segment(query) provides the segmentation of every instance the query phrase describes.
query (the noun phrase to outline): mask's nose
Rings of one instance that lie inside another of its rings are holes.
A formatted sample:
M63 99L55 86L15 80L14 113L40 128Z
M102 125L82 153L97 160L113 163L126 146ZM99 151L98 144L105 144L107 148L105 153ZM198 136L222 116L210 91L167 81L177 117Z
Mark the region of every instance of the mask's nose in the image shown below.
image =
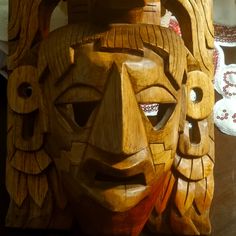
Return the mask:
M113 65L112 69L109 76L103 99L102 100L92 129L89 142L90 144L110 153L117 154L131 155L147 147L147 138L141 115L129 77L126 68L125 64L123 64L121 74L118 70L117 66Z

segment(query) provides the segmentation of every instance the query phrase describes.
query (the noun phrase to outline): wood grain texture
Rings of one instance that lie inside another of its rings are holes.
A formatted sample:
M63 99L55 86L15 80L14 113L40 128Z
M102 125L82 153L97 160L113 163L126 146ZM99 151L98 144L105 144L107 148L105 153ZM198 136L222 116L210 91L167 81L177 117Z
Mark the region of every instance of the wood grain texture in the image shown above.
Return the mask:
M151 25L114 25L107 31L97 33L98 28L86 25L72 25L54 32L41 44L37 69L38 80L43 84L44 103L47 110L49 135L47 137L46 151L54 157L54 161L58 169L62 171L64 183L72 205L78 208L81 192L89 199L95 200L98 210L86 205L87 211L97 215L101 206L115 217L110 226L103 225L98 231L92 231L98 223L93 222L94 227L88 227L84 222L82 226L86 232L94 234L129 234L133 231L135 236L141 230L140 226L146 222L155 195L151 196L151 202L146 202L149 198L147 186L157 194L162 186L162 180L171 167L174 159L178 136L178 120L180 115L182 90L180 89L186 64L185 50L181 39L175 35L170 30ZM158 103L163 111L153 125L140 107L139 103L146 104ZM88 107L90 103L96 104L84 123L80 123L81 110L77 115L76 110L85 103ZM142 204L148 204L144 214L141 219L142 223L135 218L132 212L138 210ZM93 218L89 212L86 216L79 211L75 214L80 223ZM124 227L123 214L131 214L133 218L129 219L134 223L129 227ZM161 206L163 210L166 205L174 183L173 177L168 192ZM74 60L68 52L72 46L74 51ZM124 42L131 42L123 48L120 39ZM167 62L169 73L165 73L164 66ZM167 130L175 130L175 135L168 134ZM163 149L160 154L156 146L161 145ZM167 37L170 41L162 41L163 37ZM148 147L153 144L151 154ZM157 167L159 165L165 166L162 170ZM113 183L114 179L118 180L118 185ZM176 47L171 47L171 42L175 43ZM174 71L178 63L179 71ZM97 45L97 51L94 50L93 45ZM57 46L53 50L52 45ZM73 186L79 186L75 190ZM161 187L153 188L157 185Z
M214 101L212 85L213 73L212 57L213 39L213 29L211 15L212 5L212 1L182 1L166 0L161 3L176 16L179 22L183 39L187 48L188 53L187 60L188 65L183 104L187 108L182 110L182 121L180 125L178 147L173 166L173 173L175 177L172 194L169 200L169 207L171 210L170 218L172 230L177 234L197 235L202 234L210 234L211 230L211 226L209 218L209 210L213 196L214 182L213 176L214 158L214 145L213 122L211 114ZM157 231L164 231L160 224L161 215L157 211L156 216L156 227L152 225L152 230Z
M9 16L10 14L8 29L8 36L10 47L9 46L8 68L12 71L19 63L24 57L27 51L32 48L32 47L49 33L50 15L60 0L47 1L41 0L27 0L22 4L16 0L9 0Z
M189 61L189 70L193 70L198 68L209 76L213 80L213 66L212 59L214 44L214 30L212 20L212 6L213 2L210 0L206 1L188 0L162 0L162 4L174 14L177 18L181 27L182 35L185 44L189 51L193 56L197 65L193 62Z
M208 122L207 120L203 120L198 122L193 122L193 120L190 121L186 120L183 132L179 135L179 148L180 152L184 155L189 155L196 156L200 157L209 153L210 147L210 139L208 136L209 131Z
M188 77L186 85L186 90L187 98L189 101L187 103L187 116L195 120L202 120L208 117L211 113L214 102L213 86L212 82L207 75L200 71L192 71L188 73ZM192 97L191 95L192 92Z
M104 95L100 107L99 111L97 115L99 118L96 119L90 137L90 143L95 146L105 151L111 152L115 154L122 154L129 155L138 152L143 149L147 147L147 140L144 127L142 123L142 118L140 114L135 95L131 93L132 89L132 86L129 80L128 73L124 65L122 73L123 77L121 78L119 74L118 68L114 65L110 76L112 77L107 85L107 91ZM134 138L138 136L138 140L129 139L131 134ZM110 129L112 127L116 127L112 133ZM107 128L103 125L104 123L109 125ZM107 110L109 112L107 115Z
M32 228L68 228L71 224L71 217L65 213L67 208L66 204L59 204L59 200L55 203L53 199L58 195L63 196L59 191L58 183L59 175L50 175L55 165L50 156L45 152L44 145L44 135L47 130L46 124L47 118L43 115L45 110L39 85L37 79L37 71L35 66L37 62L37 53L38 49L37 45L49 32L50 16L59 1L47 1L41 0L35 1L27 0L22 4L17 1L10 1L9 40L10 54L8 60L8 67L9 71L13 71L10 75L8 83L8 104L9 108L8 113L8 149L6 181L7 189L11 199L10 204L6 218L6 225L9 227Z
M17 4L12 4L11 8L14 16L10 18L10 40L17 45L12 48L9 59L9 70L14 69L9 80L8 90L9 114L7 173L6 184L11 200L6 220L8 226L13 227L40 228L69 228L73 217L77 218L84 232L94 235L138 235L147 221L154 232L163 232L164 223L176 234L210 234L211 229L209 214L214 188L213 170L214 164L214 138L212 126L211 113L214 99L212 81L213 67L211 58L213 45L213 34L211 16L211 1L179 0L167 0L161 2L176 15L179 21L183 38L168 29L158 26L160 15L160 2L150 0L144 1L78 1L68 0L69 25L48 34L48 27L51 13L58 1L42 1L33 2L28 0L24 8ZM68 203L73 207L74 211L68 211ZM16 22L23 17L22 23ZM22 36L18 41L17 34ZM101 214L105 218L98 219Z

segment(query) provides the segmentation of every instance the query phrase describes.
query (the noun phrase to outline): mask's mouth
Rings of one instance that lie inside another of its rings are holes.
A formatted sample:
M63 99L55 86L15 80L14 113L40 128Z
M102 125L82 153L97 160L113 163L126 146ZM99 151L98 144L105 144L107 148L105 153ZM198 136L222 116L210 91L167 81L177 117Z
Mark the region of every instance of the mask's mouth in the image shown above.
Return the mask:
M95 158L88 158L83 164L82 170L84 178L87 179L90 184L95 185L104 183L105 184L121 185L127 184L132 185L132 184L136 185L140 185L147 186L150 182L150 177L149 172L154 174L154 170L152 164L147 157L146 158L143 151L139 151L141 152L122 160L121 160L116 163L108 163L103 160Z
M147 157L143 158L136 158L131 157L125 160L121 161L117 164L111 165L99 159L89 158L85 161L82 168L79 182L83 193L96 201L105 208L109 209L114 212L122 212L126 211L130 209L136 205L142 200L147 197L150 192L150 188L155 177L155 172L152 163Z
M145 176L143 173L137 174L133 176L126 177L118 176L114 176L103 173L97 172L94 178L95 182L100 183L112 183L115 185L141 185L146 186L146 183Z

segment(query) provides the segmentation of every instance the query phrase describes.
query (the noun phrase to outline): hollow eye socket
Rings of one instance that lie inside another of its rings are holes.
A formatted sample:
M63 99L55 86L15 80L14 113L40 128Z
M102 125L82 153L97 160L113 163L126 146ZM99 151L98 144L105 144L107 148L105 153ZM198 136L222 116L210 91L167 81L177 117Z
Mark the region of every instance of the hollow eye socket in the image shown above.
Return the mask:
M55 102L56 107L63 117L72 128L76 130L78 127L81 128L88 127L89 125L89 121L92 116L94 110L95 110L101 99L101 93L96 90L92 87L80 85L81 86L73 86L68 89L57 98Z
M81 102L73 103L72 105L74 117L73 116L74 120L78 126L82 127L86 126L87 123L92 113L98 104L98 101L91 101L89 102Z
M160 104L156 103L151 103L153 104L140 104L140 106L146 116L152 124L154 127L158 123L158 119L159 107Z
M167 122L172 114L174 110L175 106L175 104L167 103L151 103L147 104L140 104L140 106L146 116L152 125L155 130L158 130L164 127Z
M78 102L66 104L59 104L57 105L57 109L62 116L72 128L76 130L78 127L81 128L86 128L84 127L88 126L88 122L93 112L96 108L99 102L100 101L88 101L86 102Z

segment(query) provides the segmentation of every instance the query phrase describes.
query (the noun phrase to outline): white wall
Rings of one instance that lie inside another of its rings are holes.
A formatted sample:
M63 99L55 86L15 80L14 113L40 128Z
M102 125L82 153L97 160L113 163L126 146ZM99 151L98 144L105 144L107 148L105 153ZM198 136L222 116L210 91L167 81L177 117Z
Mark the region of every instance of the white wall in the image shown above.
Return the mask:
M51 17L50 27L50 31L51 31L62 26L66 25L68 23L67 10L67 3L65 1L61 1L58 5L53 12L53 13Z
M231 26L236 26L236 0L213 0L214 14L214 22L217 23L226 25Z
M7 40L7 34L8 18L8 0L0 0L0 20L1 24L0 29L0 40L5 41Z

